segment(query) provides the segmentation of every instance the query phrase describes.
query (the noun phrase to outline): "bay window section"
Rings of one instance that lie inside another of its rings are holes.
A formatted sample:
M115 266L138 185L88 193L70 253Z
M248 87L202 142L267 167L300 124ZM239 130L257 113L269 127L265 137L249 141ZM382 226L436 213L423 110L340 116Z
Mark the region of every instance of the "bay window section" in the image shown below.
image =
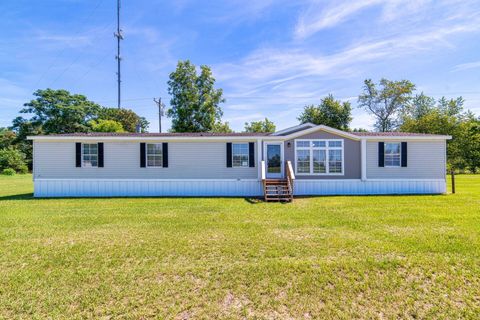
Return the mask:
M297 172L300 173L310 173L310 154L309 150L297 150Z
M326 151L324 150L315 150L314 148L313 153L313 173L326 173Z
M336 175L343 174L343 140L296 140L295 144L296 162L296 174L319 175L330 175L328 174Z

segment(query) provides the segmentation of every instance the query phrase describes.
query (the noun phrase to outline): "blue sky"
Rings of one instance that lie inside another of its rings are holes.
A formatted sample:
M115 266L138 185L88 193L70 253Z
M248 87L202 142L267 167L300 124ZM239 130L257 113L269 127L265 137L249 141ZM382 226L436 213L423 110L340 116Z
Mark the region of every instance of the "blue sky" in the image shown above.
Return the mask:
M237 131L242 130L245 122L269 117L280 128L297 124L296 118L305 104L313 104L329 93L342 100L349 100L355 106L365 78L409 79L417 85L418 90L438 98L443 95L450 97L463 96L469 109L480 115L480 1L399 1L359 0L355 1L281 0L164 1L148 0L122 0L123 55L123 106L130 108L151 121L150 132L158 130L157 111L151 98L161 96L168 104L167 79L179 59L189 59L197 65L206 64L212 67L218 86L224 89L226 103L222 105L225 120ZM89 99L108 106L116 106L116 75L115 48L116 0L5 0L0 3L0 126L8 126L24 103L30 100L34 91L40 88L63 88L75 93L85 94ZM373 121L363 110L355 108L353 127L371 128ZM169 128L169 120L164 120L164 128Z

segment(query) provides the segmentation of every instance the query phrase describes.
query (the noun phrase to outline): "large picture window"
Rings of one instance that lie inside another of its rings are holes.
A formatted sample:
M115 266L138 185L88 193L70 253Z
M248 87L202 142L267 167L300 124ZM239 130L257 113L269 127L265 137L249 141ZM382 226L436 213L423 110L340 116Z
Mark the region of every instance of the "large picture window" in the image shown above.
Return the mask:
M233 143L232 146L232 166L235 167L249 167L249 147L248 143Z
M88 144L84 143L83 145L82 143L82 166L85 167L98 167L98 144L94 143L95 144Z
M332 174L338 175L339 174L343 174L343 140L296 140L295 144L296 160L296 173L299 174L325 175Z
M162 144L160 143L158 144L147 144L146 147L147 167L162 167L163 165L163 159Z
M385 167L400 167L401 163L401 145L398 141L398 143L385 143L384 159Z

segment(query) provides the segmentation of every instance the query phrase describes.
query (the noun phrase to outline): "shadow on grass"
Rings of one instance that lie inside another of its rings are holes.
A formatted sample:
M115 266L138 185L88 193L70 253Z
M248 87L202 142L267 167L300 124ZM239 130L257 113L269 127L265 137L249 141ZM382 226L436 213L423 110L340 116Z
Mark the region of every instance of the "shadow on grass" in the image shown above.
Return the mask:
M3 196L0 196L0 201L15 200L34 200L33 193L27 193L23 194L19 194Z
M0 201L17 200L37 200L70 199L144 199L191 199L226 198L237 199L242 197L226 197L204 196L197 197L179 196L175 197L169 196L138 196L126 197L122 196L114 197L101 197L103 196L95 197L43 197L35 198L33 193L25 193L23 194L19 194L3 196L0 196ZM453 195L450 193L445 194L412 194L368 195L333 195L295 196L294 199L309 199L325 197L388 197L423 196L427 197L436 196L444 196ZM268 203L261 198L257 197L244 197L244 201L253 205L264 203ZM279 201L283 204L287 204L292 203L287 201Z

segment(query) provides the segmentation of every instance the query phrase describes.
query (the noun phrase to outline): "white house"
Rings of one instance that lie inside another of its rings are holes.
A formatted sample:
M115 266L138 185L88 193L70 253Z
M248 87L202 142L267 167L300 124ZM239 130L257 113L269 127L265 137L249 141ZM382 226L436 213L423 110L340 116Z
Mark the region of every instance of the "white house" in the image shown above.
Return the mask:
M119 196L261 196L267 194L267 199L283 199L293 195L351 195L374 194L434 194L446 192L446 141L450 136L393 132L381 133L347 132L321 125L305 124L272 133L88 133L64 134L29 136L33 143L33 173L35 197L96 197Z

